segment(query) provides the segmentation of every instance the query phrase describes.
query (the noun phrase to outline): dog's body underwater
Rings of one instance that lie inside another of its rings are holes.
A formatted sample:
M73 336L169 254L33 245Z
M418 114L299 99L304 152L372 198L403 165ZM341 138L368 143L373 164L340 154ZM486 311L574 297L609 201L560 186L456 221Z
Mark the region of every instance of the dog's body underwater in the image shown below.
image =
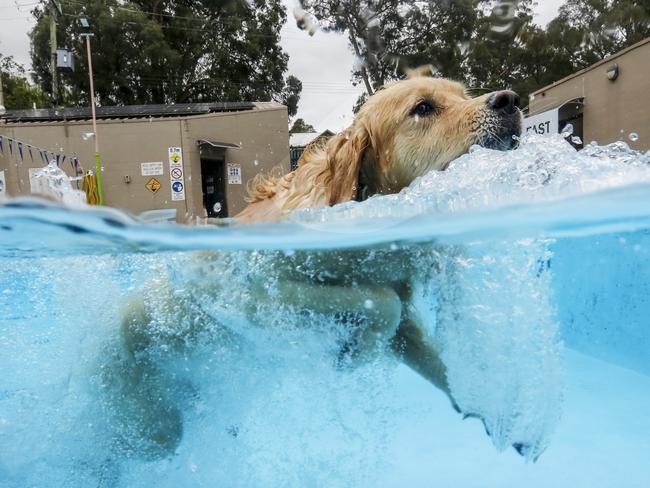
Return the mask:
M249 205L234 219L242 224L282 220L293 210L365 199L371 195L396 193L427 172L445 169L451 161L468 151L474 143L500 150L512 149L522 129L518 95L509 91L496 92L477 98L469 98L462 86L452 81L420 76L389 84L372 96L361 109L351 127L322 145L308 148L295 171L281 177L258 177L253 183ZM323 252L267 253L262 273L251 279L248 304L239 304L244 309L250 305L279 306L331 316L341 327L351 327L350 339L341 350L352 362L361 362L378 354L389 351L447 394L455 407L437 345L427 334L426 329L412 302L414 291L427 274L445 272L435 267L435 259L429 259L431 269L421 269L422 255L435 256L436 251L416 246L390 250L366 249ZM171 454L182 439L182 415L179 409L162 401L159 371L147 358L146 351L151 341L147 305L138 297L128 308L123 318L122 335L127 353L127 381L120 394L132 397L143 413L131 417L136 426L128 430L139 439L129 444L143 451L142 456L157 457ZM214 326L214 317L197 316L193 323L200 327ZM179 320L179 313L198 313L189 305L186 310L172 314L171 321ZM251 311L250 321L261 324L265 318ZM207 253L202 260L219 259L219 255ZM274 283L274 293L271 298L265 285ZM216 283L211 293L219 293ZM130 422L128 412L123 422Z

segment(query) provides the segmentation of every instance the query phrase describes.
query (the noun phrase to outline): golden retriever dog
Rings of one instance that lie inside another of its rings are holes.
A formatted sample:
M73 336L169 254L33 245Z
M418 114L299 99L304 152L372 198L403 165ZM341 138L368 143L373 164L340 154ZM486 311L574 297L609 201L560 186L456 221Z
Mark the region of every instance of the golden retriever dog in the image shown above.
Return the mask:
M372 195L397 193L428 171L441 171L475 144L501 150L513 149L521 130L520 98L512 91L499 91L476 98L469 97L462 85L449 80L425 76L425 70L416 70L406 79L388 85L369 98L357 115L351 127L326 142L307 149L295 171L280 177L260 176L253 181L249 204L234 220L239 223L248 224L284 220L294 210L366 199ZM390 249L380 248L291 253L267 252L253 258L262 261L251 281L248 303L239 304L253 323L265 326L263 314L255 312L260 306L285 307L289 310L311 312L328 316L351 332L339 355L350 364L364 362L387 350L447 394L458 411L447 383L445 367L439 356L439 350L413 304L414 288L430 274L446 272L436 266L438 250L431 246L408 245ZM131 359L120 383L120 394L126 401L124 421L134 423L128 431L140 441L130 443L139 446L145 456L157 457L172 453L182 438L182 416L179 409L163 399L164 383L145 354L152 340L150 329L151 312L141 299L136 299L124 314L122 329L125 347ZM190 335L217 322L194 306L191 298L170 314L168 327L173 329L183 314L196 314ZM220 293L218 280L205 276L202 282L195 285L203 295ZM223 260L224 255L203 253L201 259L205 262ZM422 262L432 263L429 269L423 269Z

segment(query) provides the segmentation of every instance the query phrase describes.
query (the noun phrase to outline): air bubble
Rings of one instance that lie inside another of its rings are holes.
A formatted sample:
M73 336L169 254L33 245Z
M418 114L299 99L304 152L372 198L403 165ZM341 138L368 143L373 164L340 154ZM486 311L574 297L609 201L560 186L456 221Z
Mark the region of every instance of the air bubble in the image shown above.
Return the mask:
M364 303L364 308L369 310L374 308L374 302L370 299L366 299Z
M637 142L639 139L639 137L637 133L635 132L633 132L629 134L629 140L633 142Z

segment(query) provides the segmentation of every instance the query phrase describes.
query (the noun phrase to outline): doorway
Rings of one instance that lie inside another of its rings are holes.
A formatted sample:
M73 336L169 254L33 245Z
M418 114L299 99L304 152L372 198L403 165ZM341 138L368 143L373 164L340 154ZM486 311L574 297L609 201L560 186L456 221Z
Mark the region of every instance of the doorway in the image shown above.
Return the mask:
M201 158L201 169L203 200L203 204L209 218L224 218L228 216L225 179L225 159L209 159Z

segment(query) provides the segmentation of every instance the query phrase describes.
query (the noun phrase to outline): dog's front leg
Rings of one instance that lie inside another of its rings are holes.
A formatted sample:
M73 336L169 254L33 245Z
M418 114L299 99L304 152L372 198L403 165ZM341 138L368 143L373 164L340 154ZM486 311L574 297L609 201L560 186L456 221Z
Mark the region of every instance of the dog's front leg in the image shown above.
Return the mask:
M395 333L400 322L402 307L400 298L392 288L372 285L344 286L279 279L274 288L275 293L271 297L263 285L253 286L252 294L256 308L261 302L270 305L279 303L297 310L308 310L316 313L335 316L345 314L360 318L364 322L350 335L353 343L351 351L355 360L365 360L373 358L377 351L386 346Z
M408 366L448 395L451 400L455 405L449 389L446 373L446 367L440 358L438 348L426 334L422 325L414 314L408 314L401 322L391 342L391 347L395 354Z

